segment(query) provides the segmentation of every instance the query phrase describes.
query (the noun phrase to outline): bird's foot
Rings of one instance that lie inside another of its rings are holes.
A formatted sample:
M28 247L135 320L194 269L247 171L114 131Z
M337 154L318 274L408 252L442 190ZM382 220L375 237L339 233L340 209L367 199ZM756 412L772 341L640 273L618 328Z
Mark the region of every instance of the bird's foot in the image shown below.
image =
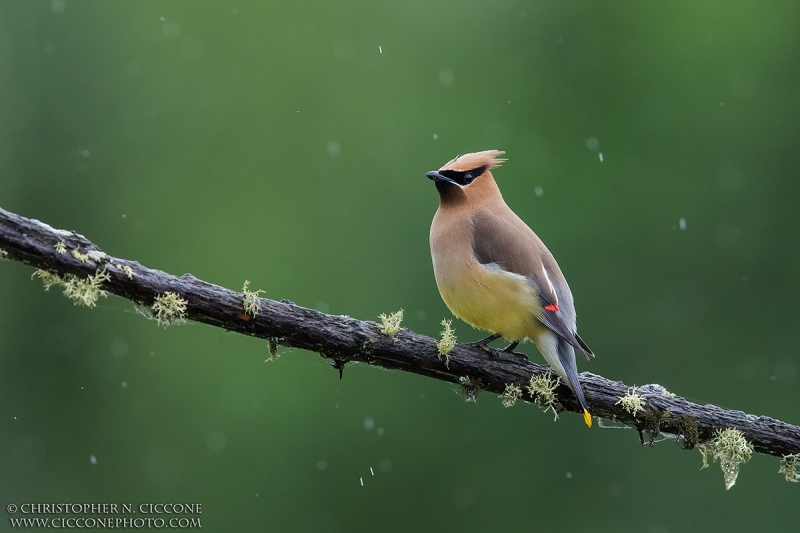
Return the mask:
M488 345L495 340L502 336L499 334L494 334L475 342L467 343L467 346L474 348L479 348L491 353L493 351Z
M513 361L519 363L525 363L529 361L527 354L505 350L498 351L499 358Z
M501 350L497 350L495 353L497 354L498 358L510 360L520 363L528 361L527 355L523 353L519 353L514 351L517 347L521 341L514 341Z

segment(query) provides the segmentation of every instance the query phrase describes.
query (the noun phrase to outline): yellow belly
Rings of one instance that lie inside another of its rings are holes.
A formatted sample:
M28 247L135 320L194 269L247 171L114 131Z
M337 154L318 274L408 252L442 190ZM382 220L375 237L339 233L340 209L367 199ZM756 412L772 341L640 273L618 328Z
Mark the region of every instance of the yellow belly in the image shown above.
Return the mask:
M459 276L442 279L437 275L437 284L442 298L453 314L474 327L494 333L499 333L506 340L523 340L527 338L536 338L544 327L533 313L538 300L534 290L523 276L503 271L498 268L488 268L477 263Z

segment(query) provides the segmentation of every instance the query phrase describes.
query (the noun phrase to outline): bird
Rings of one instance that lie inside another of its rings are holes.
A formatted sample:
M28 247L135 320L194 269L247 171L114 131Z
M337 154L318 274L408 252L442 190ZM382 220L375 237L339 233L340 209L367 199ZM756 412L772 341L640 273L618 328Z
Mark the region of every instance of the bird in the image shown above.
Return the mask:
M506 153L497 149L459 155L436 171L427 172L426 177L433 180L439 195L439 205L432 222L430 233L430 244L435 280L444 303L455 316L476 328L490 332L490 336L473 344L484 347L500 337L511 343L503 350L512 353L520 342L531 340L551 367L573 391L583 411L584 422L591 428L592 421L577 371L576 350L588 360L595 355L578 334L573 296L562 272L552 254L530 227L507 206L491 171L508 160L500 157Z

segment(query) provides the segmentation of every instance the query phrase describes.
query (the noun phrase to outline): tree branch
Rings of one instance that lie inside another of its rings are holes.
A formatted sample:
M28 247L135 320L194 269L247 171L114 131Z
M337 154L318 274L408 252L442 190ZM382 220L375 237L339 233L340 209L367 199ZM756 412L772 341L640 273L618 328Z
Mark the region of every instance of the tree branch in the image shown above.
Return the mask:
M158 296L171 291L187 301L185 318L266 340L271 343L313 351L332 360L335 368L341 368L346 362L355 361L406 371L461 385L467 394L477 394L481 389L503 394L508 384L519 387L522 400L535 401L526 387L532 377L548 374L548 367L512 358L495 350L456 344L449 354L449 363L439 357L436 340L403 328L392 336L382 334L380 325L347 317L330 315L298 306L286 300L259 299L260 311L253 317L243 308L243 294L200 280L188 273L178 277L143 266L137 262L109 256L82 235L62 230L0 209L0 257L17 260L66 279L87 278L105 270L105 275L98 278L102 289L141 305L152 306ZM650 445L660 432L678 435L687 449L711 440L718 429L733 428L739 430L758 452L780 457L800 453L800 427L768 417L727 410L711 405L699 405L669 394L659 385L643 386L637 390L645 402L641 411L631 414L619 400L632 390L626 384L583 371L581 378L590 410L594 416L613 420L637 429L645 442L643 433L648 433ZM554 391L562 409L575 412L581 411L574 396L566 386L560 384Z

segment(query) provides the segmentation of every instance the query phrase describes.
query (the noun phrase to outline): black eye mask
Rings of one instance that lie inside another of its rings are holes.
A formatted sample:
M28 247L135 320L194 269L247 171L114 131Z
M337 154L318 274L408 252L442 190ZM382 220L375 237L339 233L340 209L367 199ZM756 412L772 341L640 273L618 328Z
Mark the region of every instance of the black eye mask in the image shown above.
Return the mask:
M439 171L440 174L452 180L462 186L468 185L487 170L487 166L483 166L467 171L445 170Z

